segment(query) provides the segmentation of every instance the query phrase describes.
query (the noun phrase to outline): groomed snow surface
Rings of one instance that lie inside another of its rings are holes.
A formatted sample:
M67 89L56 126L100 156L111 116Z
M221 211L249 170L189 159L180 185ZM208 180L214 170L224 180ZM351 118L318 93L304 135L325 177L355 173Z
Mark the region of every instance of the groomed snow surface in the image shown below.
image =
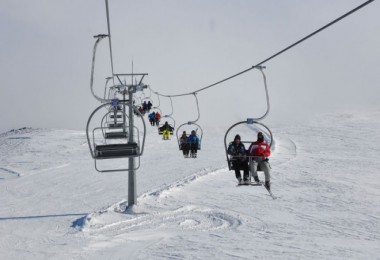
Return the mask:
M162 140L156 129L148 125L146 145L140 168L137 172L137 204L125 212L128 190L128 173L97 173L90 155L84 131L24 128L0 134L0 259L380 259L380 140L380 111L362 111L322 115L302 124L269 126L273 132L275 141L271 158L272 174L272 190L277 199L273 200L263 186L236 186L235 174L227 168L223 139L228 127L208 127L204 129L202 148L197 159L184 159L178 149L175 137L168 141ZM247 127L238 131L243 140L251 133ZM238 132L232 131L230 140ZM263 172L258 176L264 181ZM128 165L121 159L120 164Z

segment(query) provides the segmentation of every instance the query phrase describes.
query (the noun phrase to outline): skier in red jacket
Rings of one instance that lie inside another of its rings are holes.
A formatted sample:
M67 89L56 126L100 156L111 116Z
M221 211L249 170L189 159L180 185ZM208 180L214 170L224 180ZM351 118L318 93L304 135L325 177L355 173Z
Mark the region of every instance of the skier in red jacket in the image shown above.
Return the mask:
M155 123L158 128L159 125L159 121L160 123L161 116L159 112L156 112L155 115Z
M258 166L263 172L264 170L265 178L265 184L266 188L270 190L270 180L271 168L268 161L268 157L271 155L270 147L264 140L264 136L262 132L259 132L257 136L257 141L253 142L249 147L248 152L249 150L249 155L252 156L252 161L250 165L250 170L254 178L255 182L259 182L260 181L258 177L257 172Z

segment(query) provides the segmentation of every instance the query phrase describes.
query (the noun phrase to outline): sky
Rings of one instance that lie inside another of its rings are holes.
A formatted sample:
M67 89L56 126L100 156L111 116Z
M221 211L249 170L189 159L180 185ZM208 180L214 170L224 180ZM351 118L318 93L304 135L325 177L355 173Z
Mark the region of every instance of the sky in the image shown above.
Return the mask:
M259 1L215 1L194 1L154 0L132 1L110 0L109 5L114 66L114 73L129 73L133 71L150 74L144 81L155 91L168 95L188 93L202 88L255 65L364 2L355 0L321 1L317 0ZM99 104L90 93L90 73L94 35L108 32L104 0L60 1L36 0L1 0L0 5L0 132L22 127L73 129L77 130L84 129L89 115ZM379 2L375 1L359 11L265 64L271 109L266 122L303 120L314 114L336 110L379 108L380 87L380 74L376 71L380 66L380 33ZM257 117L263 114L266 108L262 77L258 71L253 70L239 77L198 93L200 112L200 124L221 125L225 126L250 117ZM106 77L111 74L108 41L104 40L99 44L95 74L95 89L102 93ZM173 116L178 123L194 120L198 116L194 96L173 98ZM169 99L161 98L160 103L164 114L171 110ZM157 103L157 97L153 96L153 101Z

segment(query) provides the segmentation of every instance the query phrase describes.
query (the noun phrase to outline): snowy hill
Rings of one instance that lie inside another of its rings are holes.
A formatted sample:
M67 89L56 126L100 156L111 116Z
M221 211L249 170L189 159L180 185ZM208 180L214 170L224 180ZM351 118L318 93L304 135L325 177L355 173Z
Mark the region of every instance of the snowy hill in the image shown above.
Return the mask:
M272 191L279 199L273 200L263 187L237 187L233 171L228 171L223 143L225 128L206 128L201 150L197 159L183 159L174 136L170 141L163 141L154 128L149 126L145 150L137 176L138 204L126 213L120 213L125 207L128 186L127 173L97 173L90 157L84 132L53 129L36 129L26 128L0 134L0 259L256 259L380 259L380 181L377 175L380 168L380 111L323 115L303 124L270 126L276 140L271 158L272 172ZM249 135L249 128L239 131L243 138Z

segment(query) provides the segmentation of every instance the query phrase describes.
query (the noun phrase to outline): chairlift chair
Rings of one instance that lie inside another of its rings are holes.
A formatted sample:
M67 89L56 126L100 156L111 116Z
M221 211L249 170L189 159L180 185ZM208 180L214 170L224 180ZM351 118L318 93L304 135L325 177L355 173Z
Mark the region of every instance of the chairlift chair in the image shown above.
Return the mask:
M152 105L153 103L153 101L151 97L145 97L141 99L141 106L144 102L145 101L148 105L149 100L150 101ZM151 110L153 108L152 106Z
M227 161L229 169L230 170L235 170L235 169L232 163L232 156L228 154L228 146L234 141L227 143L227 139L228 135L231 131L231 130L239 125L244 124L251 126L253 126L249 128L256 134L254 136L256 137L258 132L262 132L264 136L264 140L267 142L270 147L272 147L273 141L273 137L272 133L268 127L262 123L254 120L252 119L247 119L246 121L242 121L235 124L230 127L227 131L224 138L224 142ZM246 148L247 150L250 144L256 141L256 139L252 140L241 140L241 143L246 144L247 144ZM249 160L250 164L254 156L249 156L248 153L248 149L247 151L247 156ZM258 172L262 170L258 168Z
M86 134L91 156L95 161L95 167L97 171L102 172L123 171L132 170L127 168L119 169L99 169L97 166L97 160L128 158L138 158L138 164L133 170L139 169L140 163L140 156L143 154L146 134L146 128L144 120L141 114L137 111L142 122L143 128L143 133L142 140L140 140L140 130L135 126L133 127L134 139L130 140L126 138L127 133L121 135L122 131L116 132L108 135L109 139L104 132L109 133L113 132L107 130L116 129L121 130L127 126L123 124L121 127L116 127L104 126L96 127L91 130L90 125L93 118L102 108L106 108L112 104L110 103L105 103L96 108L89 117L86 129ZM124 103L125 105L129 105L128 103Z
M188 122L183 124L178 127L176 133L176 137L178 142L178 146L180 151L183 151L183 148L181 142L181 136L179 136L179 132L182 136L183 131L186 131L186 136L188 137L190 134L192 130L196 131L196 134L199 139L199 143L197 149L197 150L201 150L201 147L203 135L203 131L201 127L197 124L193 122ZM189 157L184 157L187 158L192 158L191 156Z
M101 125L104 138L109 139L113 139L128 138L128 125L125 123L129 121L129 119L128 115L120 112L115 109L114 111L111 110L103 116ZM126 122L120 121L120 119L124 120L124 118Z
M168 123L172 128L173 129L170 133L172 136L174 129L175 131L175 121L173 117L172 118L173 110L173 105L171 97L169 97L171 106L171 113L166 115L162 116L162 118L169 118L170 123L169 121ZM165 124L162 123L158 125L158 131L159 135L163 134L163 132L160 128Z
M161 119L164 118L169 118L170 123L169 121L168 123L170 127L171 125L172 129L170 132L170 133L172 136L175 129L175 122L174 118L170 117L172 116L164 115L166 116L161 117ZM163 127L165 123L160 123L158 126L158 134L160 135L164 134L163 133L162 127ZM165 120L166 122L166 119Z

